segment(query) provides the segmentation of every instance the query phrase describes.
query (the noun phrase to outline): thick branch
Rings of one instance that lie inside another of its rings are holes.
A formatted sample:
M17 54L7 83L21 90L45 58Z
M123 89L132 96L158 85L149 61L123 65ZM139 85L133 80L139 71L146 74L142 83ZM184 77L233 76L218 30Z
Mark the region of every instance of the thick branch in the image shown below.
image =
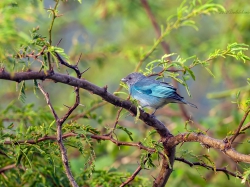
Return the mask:
M167 157L165 156L162 157L162 164L160 172L157 177L153 184L153 187L164 187L171 174L173 170L173 166L175 158L175 146L170 147L165 144L163 144L164 146L164 152Z
M248 155L242 154L236 151L231 147L228 147L226 143L221 140L215 139L203 134L191 133L185 133L181 134L176 135L178 136L171 137L163 143L166 144L168 146L175 146L181 143L186 142L199 142L204 144L208 146L213 148L218 149L224 153L226 155L232 159L236 162L241 162L250 163L250 155Z
M78 86L91 92L102 97L106 101L116 106L122 107L129 111L136 116L136 106L132 105L130 101L123 101L119 98L111 94L105 89L97 86L85 80L76 78L70 76L52 72L46 72L46 74L43 72L24 72L16 73L12 75L2 69L0 72L0 79L10 80L19 82L25 80L42 79L40 80L49 79L59 82L73 86ZM184 134L180 134L174 137L170 137L166 143L170 146L174 146L182 142L200 142L208 145L211 147L222 150L225 154L231 158L236 161L246 162L250 162L250 156L238 153L234 149L230 148L231 149L225 149L225 144L223 141L214 139L206 135L199 134L193 133L186 133ZM164 125L159 121L155 118L140 110L140 119L150 126L154 127L162 137L167 137L171 134Z
M86 80L80 79L67 75L56 73L52 71L44 72L32 72L34 71L26 72L22 72L11 74L3 69L0 69L0 79L10 80L13 81L20 82L24 80L30 80L39 79L41 80L50 79L54 81L73 86L85 89L96 95L98 95L108 102L116 106L122 107L130 112L135 116L137 112L137 108L129 101L124 101L110 93L105 88L101 88L91 83ZM146 123L146 124L155 128L161 137L166 137L171 134L170 133L163 123L162 123L155 118L144 112L144 111L140 110L140 119Z

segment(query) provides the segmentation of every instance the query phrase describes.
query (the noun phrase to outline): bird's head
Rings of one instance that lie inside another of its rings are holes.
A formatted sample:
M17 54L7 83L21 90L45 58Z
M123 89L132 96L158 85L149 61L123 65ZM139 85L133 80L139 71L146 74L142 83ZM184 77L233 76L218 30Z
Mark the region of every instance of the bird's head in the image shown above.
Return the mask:
M146 77L144 75L140 73L135 72L130 74L129 75L122 79L120 80L123 82L124 82L129 85L133 85L134 84L140 80Z

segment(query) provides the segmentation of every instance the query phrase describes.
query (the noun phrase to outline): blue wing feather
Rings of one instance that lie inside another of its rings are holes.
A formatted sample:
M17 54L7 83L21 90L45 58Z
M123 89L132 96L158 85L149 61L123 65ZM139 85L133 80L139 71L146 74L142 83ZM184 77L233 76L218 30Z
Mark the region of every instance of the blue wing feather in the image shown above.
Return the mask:
M145 78L141 80L130 86L130 94L136 99L140 101L142 107L151 107L157 109L163 106L168 103L180 103L187 104L193 107L198 108L195 105L184 100L184 98L177 93L175 88L171 85L167 83L154 80L153 80L149 78Z
M183 98L176 93L176 88L175 88L171 85L167 83L163 82L158 82L151 80L146 80L148 81L143 81L137 82L134 86L135 90L139 92L144 94L149 95L160 98L170 98L178 100L180 100Z

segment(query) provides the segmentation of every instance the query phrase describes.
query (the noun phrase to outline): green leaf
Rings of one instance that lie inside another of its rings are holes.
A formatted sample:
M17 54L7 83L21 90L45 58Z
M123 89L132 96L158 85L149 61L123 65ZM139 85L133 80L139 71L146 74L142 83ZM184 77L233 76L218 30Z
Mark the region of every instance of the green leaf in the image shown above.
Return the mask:
M117 124L116 128L122 130L128 135L130 140L133 141L133 139L131 135L132 135L132 131L131 133L127 128L123 127L118 124Z
M242 175L243 179L241 181L242 184L247 183L245 182L249 180L250 170L250 169L245 171L244 170L243 177Z
M69 56L63 51L65 50L59 47L54 46L50 46L48 49L49 52L51 52L51 54L57 64L58 67L58 61L56 55L55 57L55 52L56 52L61 56L67 61L67 63L71 64L69 60Z
M135 119L135 125L138 121L140 116L140 107L137 107L137 111Z
M14 127L14 123L12 123L6 128L11 129Z
M195 76L192 70L191 70L186 66L184 66L185 70L189 73L194 81L195 81Z
M20 90L18 98L21 102L25 103L26 96L25 91L25 81L22 81Z
M39 88L38 89L38 84L36 79L33 80L34 86L34 93L37 97L37 92L36 92Z
M211 71L209 68L205 67L205 69L209 72L210 76L211 74L214 78L215 76Z

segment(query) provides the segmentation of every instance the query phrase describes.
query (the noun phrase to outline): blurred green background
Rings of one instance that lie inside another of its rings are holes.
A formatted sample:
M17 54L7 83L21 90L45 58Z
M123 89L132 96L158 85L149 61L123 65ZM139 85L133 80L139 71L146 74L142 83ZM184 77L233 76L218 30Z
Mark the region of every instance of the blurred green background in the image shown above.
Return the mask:
M151 48L157 37L147 14L140 1L84 0L82 2L72 1L60 1L58 8L60 17L56 18L52 32L52 45L56 45L62 39L59 45L69 57L69 61L74 65L82 53L79 67L82 71L90 67L88 71L83 74L83 78L101 87L107 85L109 92L113 93L119 86L121 79L134 70L140 59L141 51L146 52ZM244 62L227 57L210 61L209 68L216 77L211 76L203 66L197 66L193 70L197 80L187 80L192 97L190 99L183 85L179 85L179 93L192 103L198 106L199 110L187 106L188 114L205 129L213 138L221 139L225 138L229 132L237 128L243 113L234 102L237 100L236 93L245 87L237 101L243 101L250 97L250 90L247 80L250 74L249 61ZM193 18L196 23L197 30L191 27L181 27L173 30L163 39L170 47L170 52L181 56L181 58L187 58L194 55L204 60L216 49L226 49L227 45L233 42L250 44L250 4L243 0L234 1L230 0L212 2L224 6L226 13L219 12L209 15L200 15ZM13 54L19 52L21 44L26 45L31 39L30 34L33 28L39 27L38 33L48 38L48 29L51 23L51 14L47 9L54 7L55 2L51 0L38 1L34 0L25 0L21 1L3 0L0 4L0 65L12 71L25 71L28 67L34 70L40 70L40 64L34 60L28 59L18 63L9 60ZM119 147L112 143L107 141L98 142L94 140L89 145L85 140L72 139L66 141L71 167L80 185L85 181L92 181L87 184L95 187L94 179L104 180L101 186L110 184L111 175L106 178L103 170L111 172L133 172L139 164L142 151L132 147ZM1 134L15 134L18 139L33 138L32 134L27 135L31 126L35 126L32 131L39 137L45 134L36 131L43 126L49 126L53 120L42 94L38 89L34 95L32 81L26 81L26 98L24 103L17 99L20 94L20 85L6 81L0 80L0 110ZM60 161L60 157L57 152L54 159L52 151L58 152L56 145L51 145L46 153L29 152L26 157L22 157L20 163L29 169L24 172L10 170L5 174L7 178L13 177L12 183L2 182L1 185L16 185L19 181L23 181L22 185L32 186L32 180L34 186L55 184L55 186L68 185ZM186 164L176 161L174 170L168 183L171 187L200 186L214 187L219 186L247 186L238 179L230 177L230 181L224 173L210 171L200 167L191 168ZM213 163L218 167L226 167L231 171L242 172L249 166L245 164L238 164L228 158L219 151L211 149L209 153L197 143L186 143L177 147L177 157L183 156L191 161L203 160L203 155L210 155L208 165ZM69 120L64 132L69 132L68 126L90 126L104 133L113 126L118 109L109 103L90 112L73 123ZM75 98L72 87L44 80L43 87L49 92L51 100L59 115L63 115L68 109L63 105L71 106ZM170 104L156 113L157 117L163 122L174 135L185 131L185 122L182 118L178 105ZM149 132L153 130L140 121L136 122L127 112L123 111L119 123L133 133L133 141L147 143L149 138L156 141L160 138L155 134L145 139ZM183 1L147 0L158 24L165 28L167 18L175 13ZM97 104L102 102L101 98L81 89L81 106L78 107L73 116L87 111ZM10 148L5 146L1 147L12 157L8 158L0 154L0 168L18 159L19 151L28 148L21 146L17 149L14 145ZM157 167L141 171L140 176L144 177L142 186L150 186L159 170L160 161L155 158L154 163ZM239 141L235 148L242 153L249 154L248 132ZM142 65L141 69L143 72L147 63L162 57L165 53L160 45L156 49ZM51 163L57 163L58 171L54 173L52 178L58 178L58 182L47 183L42 180L49 178L47 172L53 170L47 164ZM28 155L35 153L47 159L41 162L41 167L45 164L48 168L41 172L37 159ZM126 133L116 129L116 135L119 141L130 141ZM94 167L96 171L100 171L100 176L95 172L90 179L84 174L94 172L85 170L86 164ZM73 72L60 65L55 67L56 71L74 76ZM216 98L216 93L227 91L225 95ZM5 129L14 121L14 129ZM185 4L195 2L199 6L199 1L189 1ZM164 78L166 82L171 82L171 78ZM117 177L118 183L125 179ZM83 147L83 152L79 151L79 147ZM51 128L49 134L55 133ZM246 51L246 55L250 55L250 51ZM123 99L127 95L120 94ZM38 145L44 150L44 145ZM211 97L206 96L212 93ZM4 182L5 177L1 176ZM43 172L47 174L41 176Z

